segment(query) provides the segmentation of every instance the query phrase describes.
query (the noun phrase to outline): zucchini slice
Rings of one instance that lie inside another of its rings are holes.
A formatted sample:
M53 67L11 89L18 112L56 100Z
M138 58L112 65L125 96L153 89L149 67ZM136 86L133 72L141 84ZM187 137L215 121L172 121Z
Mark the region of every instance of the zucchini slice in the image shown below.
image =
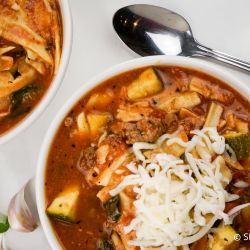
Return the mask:
M72 187L64 191L57 196L53 201L46 211L48 215L57 219L67 222L75 223L76 221L76 210L80 192L80 187L76 186L78 187Z
M239 242L238 242L234 240L234 236L236 235L236 231L229 225L223 225L221 224L216 230L216 231L214 235L214 239L211 250L237 250L239 246Z
M99 93L95 93L91 95L85 107L88 109L97 109L105 107L111 103L115 96L115 95L112 89L107 89L103 92Z
M90 113L87 115L87 119L89 126L91 135L95 136L98 135L101 130L108 122L111 116L109 113Z
M129 99L133 100L133 101L150 96L151 95L158 93L163 90L163 85L161 81L156 74L153 68L149 68L141 73L139 77L131 83L128 87L128 95Z
M234 151L238 160L246 159L246 158L250 156L250 139L249 134L245 133L226 133L228 134L224 134L224 136L226 140L226 142Z

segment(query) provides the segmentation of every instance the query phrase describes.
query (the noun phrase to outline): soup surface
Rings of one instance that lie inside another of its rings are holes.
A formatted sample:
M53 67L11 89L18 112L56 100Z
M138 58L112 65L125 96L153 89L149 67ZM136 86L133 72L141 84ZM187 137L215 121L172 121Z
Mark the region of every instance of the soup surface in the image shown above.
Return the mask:
M249 187L250 183L250 157L249 121L250 109L249 102L224 83L210 76L190 69L171 66L153 66L129 71L107 80L96 87L84 96L72 109L62 123L52 143L47 163L45 184L47 213L57 236L64 249L191 249L195 250L216 249L237 249L247 246L247 241L234 241L234 235L248 233L250 229Z
M0 134L3 134L14 126L26 116L36 105L45 93L57 71L60 61L62 43L61 39L62 37L61 16L59 6L56 0L26 0L22 1L18 0L5 0L0 2Z

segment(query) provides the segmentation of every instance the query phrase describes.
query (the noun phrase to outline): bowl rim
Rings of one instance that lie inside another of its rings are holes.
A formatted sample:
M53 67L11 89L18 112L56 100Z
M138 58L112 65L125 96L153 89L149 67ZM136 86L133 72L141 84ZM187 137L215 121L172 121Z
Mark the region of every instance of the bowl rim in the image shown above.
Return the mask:
M42 97L42 98L34 109L22 120L13 127L8 130L0 136L0 145L1 145L9 141L26 129L35 121L40 117L57 92L63 80L69 61L71 53L72 47L73 28L71 11L69 1L67 0L59 0L59 3L61 12L63 27L63 45L60 66L59 64L59 69L57 73L54 77L48 89Z
M239 92L243 96L247 98L250 96L250 88L241 81L236 78L233 74L218 66L209 62L198 59L181 57L179 56L166 56L154 56L135 59L116 65L89 80L86 84L82 86L72 95L59 111L48 129L43 141L40 152L38 161L38 165L36 173L36 199L38 211L41 223L47 239L49 242L53 250L58 250L62 249L58 239L45 212L45 191L44 186L46 165L49 151L50 151L51 144L58 129L61 123L70 110L77 102L77 101L93 88L102 82L114 76L132 69L153 65L160 65L181 66L203 72L221 80Z

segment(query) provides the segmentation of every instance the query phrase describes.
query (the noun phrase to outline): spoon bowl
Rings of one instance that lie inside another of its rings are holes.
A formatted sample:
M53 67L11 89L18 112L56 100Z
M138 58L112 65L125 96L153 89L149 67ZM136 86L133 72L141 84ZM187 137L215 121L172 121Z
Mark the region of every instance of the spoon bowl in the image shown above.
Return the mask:
M137 4L121 8L114 14L113 21L113 25L116 32L123 42L132 50L136 53L142 56L161 55L177 55L190 57L193 56L204 56L216 59L223 62L240 68L245 70L250 71L250 63L211 49L202 45L196 41L193 35L189 24L185 18L178 14L170 10L160 7L143 4Z
M194 42L191 29L187 21L183 17L172 11L155 6L140 4L136 5L132 5L121 9L116 12L113 19L113 25L118 35L127 46L138 54L143 56L158 55L184 55L188 56L188 52L186 40L190 40L190 44Z

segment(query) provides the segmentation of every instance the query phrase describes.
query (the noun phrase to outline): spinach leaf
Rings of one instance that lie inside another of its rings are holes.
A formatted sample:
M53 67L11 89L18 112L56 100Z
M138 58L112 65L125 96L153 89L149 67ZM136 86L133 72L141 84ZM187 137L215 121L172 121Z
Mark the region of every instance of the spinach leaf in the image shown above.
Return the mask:
M12 94L12 109L14 110L18 108L25 101L24 99L25 95L29 93L31 97L30 98L37 95L39 90L39 87L33 84L30 84L26 86L17 91Z
M31 111L31 107L24 107L26 108L21 108L14 111L13 110L13 114L12 112L9 117L12 119L15 119L22 115L29 113Z
M17 91L12 94L11 103L12 107L11 118L15 118L25 113L28 113L32 108L33 101L36 99L39 93L40 89L37 85L33 84L30 84L26 86Z
M104 208L108 216L109 221L112 222L117 222L119 219L121 215L120 211L119 210L120 199L119 195L117 195L111 198L105 203L104 204Z
M100 245L98 249L99 250L114 250L114 248L112 242L108 240L103 240Z

